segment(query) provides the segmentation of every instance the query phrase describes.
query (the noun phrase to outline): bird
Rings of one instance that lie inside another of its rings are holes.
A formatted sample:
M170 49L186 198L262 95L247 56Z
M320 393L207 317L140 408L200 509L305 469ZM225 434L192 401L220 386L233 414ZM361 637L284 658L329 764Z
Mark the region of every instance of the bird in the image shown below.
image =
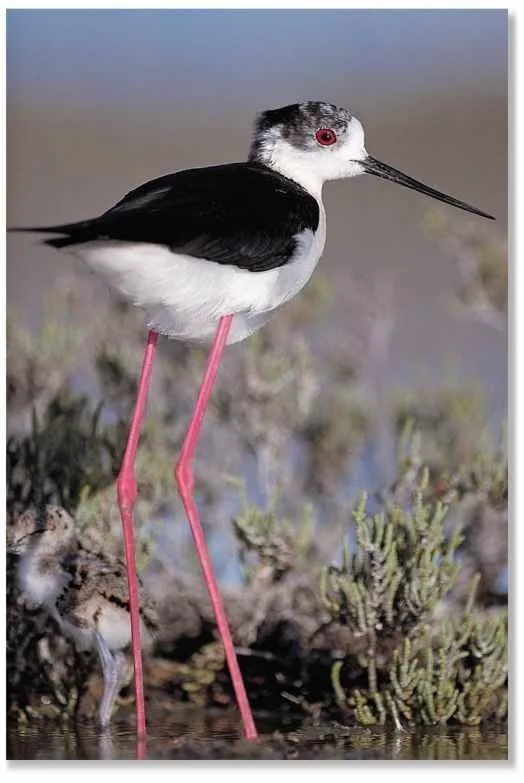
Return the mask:
M348 110L324 101L306 101L264 111L257 115L249 155L245 161L182 170L156 178L134 189L100 216L78 222L18 229L54 235L44 240L45 245L77 255L123 297L143 311L148 334L135 407L117 483L118 503L122 520L130 593L138 732L146 734L143 694L133 536L133 510L137 494L134 466L158 336L211 344L207 366L174 472L178 490L191 527L224 648L245 736L254 740L257 732L194 498L193 460L208 401L211 395L225 346L244 340L263 326L267 320L306 285L322 255L326 238L326 216L321 194L324 182L369 174L414 190L452 206L488 219L495 219L491 215L428 186L367 154L363 124Z
M79 651L96 650L102 668L104 689L99 709L99 723L102 729L109 725L113 706L123 681L126 661L125 651L130 647L131 639L130 615L125 563L121 560L106 553L85 548L79 541L75 519L61 506L46 505L43 509L30 508L9 520L7 527L7 551L18 556L17 581L27 609L41 608L54 619L63 635L72 640ZM158 627L158 619L155 606L141 585L140 623L142 650L151 652Z

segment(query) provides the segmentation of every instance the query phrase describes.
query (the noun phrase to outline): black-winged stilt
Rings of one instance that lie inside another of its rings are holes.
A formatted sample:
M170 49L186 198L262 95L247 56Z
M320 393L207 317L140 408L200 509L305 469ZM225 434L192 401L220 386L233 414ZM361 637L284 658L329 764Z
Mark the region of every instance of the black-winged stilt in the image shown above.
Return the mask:
M260 328L277 308L296 295L306 285L323 251L326 232L321 192L324 181L369 173L411 188L456 207L493 220L492 216L423 184L370 156L365 149L363 126L349 111L324 102L306 102L260 113L248 161L188 170L162 176L135 189L100 217L75 223L27 229L60 235L44 243L73 252L108 280L119 293L144 311L149 331L136 404L117 485L128 572L138 734L145 735L138 596L133 537L133 509L136 499L134 464L158 334L185 340L212 341L207 367L190 424L175 469L176 482L193 534L223 643L246 737L256 738L256 730L193 495L194 484L192 462L204 416L225 345L242 340Z

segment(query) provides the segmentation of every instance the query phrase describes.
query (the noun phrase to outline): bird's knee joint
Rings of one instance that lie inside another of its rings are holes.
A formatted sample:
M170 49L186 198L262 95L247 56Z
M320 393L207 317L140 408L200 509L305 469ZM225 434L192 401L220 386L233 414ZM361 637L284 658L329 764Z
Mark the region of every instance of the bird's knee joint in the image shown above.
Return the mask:
M125 510L130 511L133 507L136 501L137 495L137 489L135 477L126 471L121 471L121 472L117 480L117 494L119 502Z
M182 457L181 457L176 464L174 473L176 482L179 490L181 493L186 492L192 492L194 485L194 476L191 463Z

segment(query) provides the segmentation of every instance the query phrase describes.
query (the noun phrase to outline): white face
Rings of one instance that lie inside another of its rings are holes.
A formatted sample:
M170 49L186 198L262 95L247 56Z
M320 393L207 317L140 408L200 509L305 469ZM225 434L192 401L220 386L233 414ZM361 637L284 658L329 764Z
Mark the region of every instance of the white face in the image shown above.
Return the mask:
M359 162L368 156L364 144L364 131L362 125L358 119L353 117L347 125L344 133L340 134L331 129L319 129L311 135L311 145L306 149L297 147L288 141L280 139L275 146L273 154L273 161L277 169L294 169L298 168L309 171L309 175L317 179L321 183L327 181L355 176L363 173L363 169ZM324 143L318 139L324 139L330 143Z
M263 113L259 119L250 159L258 160L294 180L315 194L319 195L323 183L328 180L350 177L363 173L363 168L358 163L368 156L364 146L364 130L359 120L351 115L348 110L338 108L330 104L309 102Z

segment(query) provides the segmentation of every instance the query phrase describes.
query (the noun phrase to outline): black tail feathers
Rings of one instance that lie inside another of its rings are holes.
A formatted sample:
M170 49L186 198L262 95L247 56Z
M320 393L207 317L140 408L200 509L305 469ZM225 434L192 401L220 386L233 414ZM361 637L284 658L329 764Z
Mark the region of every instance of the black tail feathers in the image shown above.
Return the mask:
M10 227L6 230L13 232L56 234L61 234L62 236L43 240L43 244L56 248L61 248L76 244L82 243L94 238L90 220L81 222L54 226L38 227Z

